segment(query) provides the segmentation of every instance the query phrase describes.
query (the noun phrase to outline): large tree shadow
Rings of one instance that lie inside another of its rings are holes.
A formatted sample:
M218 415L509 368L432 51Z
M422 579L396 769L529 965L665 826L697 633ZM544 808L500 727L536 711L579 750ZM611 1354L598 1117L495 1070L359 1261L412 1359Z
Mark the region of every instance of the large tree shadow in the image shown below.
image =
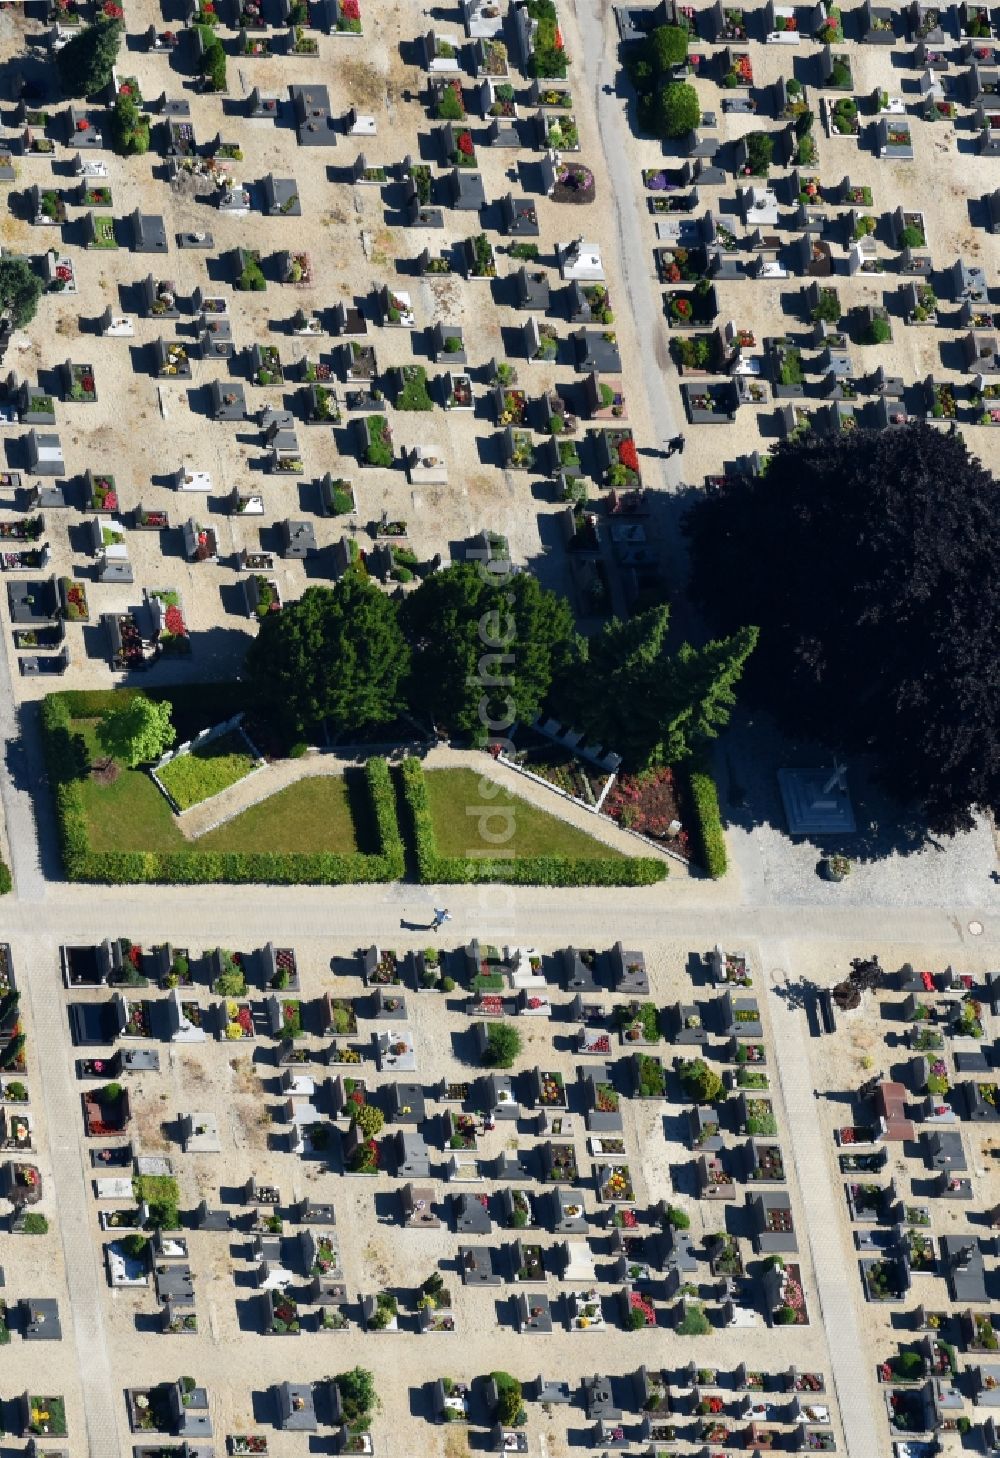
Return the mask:
M725 822L749 831L766 824L785 834L787 822L776 775L783 768L820 768L844 762L831 746L785 735L772 718L764 713L738 709L718 746L714 765ZM817 859L839 853L861 862L875 862L895 854L906 856L930 848L944 850L946 845L929 834L924 819L916 810L894 801L876 782L871 760L851 756L847 761L847 780L857 828L855 832L817 836L787 836L793 844L814 846Z

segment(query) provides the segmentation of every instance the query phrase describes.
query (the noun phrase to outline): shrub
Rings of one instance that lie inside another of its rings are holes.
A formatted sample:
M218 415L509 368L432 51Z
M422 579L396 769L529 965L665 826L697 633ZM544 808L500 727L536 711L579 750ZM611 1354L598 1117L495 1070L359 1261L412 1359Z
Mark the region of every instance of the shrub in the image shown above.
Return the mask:
M653 30L643 48L644 58L648 60L656 72L661 74L684 62L688 54L688 32L677 25L660 25Z
M875 317L866 328L864 339L866 343L875 345L887 342L891 337L891 328L888 321L880 317Z
M686 1094L698 1104L707 1104L715 1102L721 1094L723 1087L721 1076L701 1058L682 1061L679 1070L679 1077Z
M674 1229L679 1230L687 1230L690 1226L690 1218L688 1214L677 1207L670 1205L667 1209L666 1218L667 1224Z
M466 114L460 92L448 84L443 90L437 104L437 118L443 121L455 121L462 120Z
M264 291L266 287L266 282L257 257L251 254L245 257L242 269L236 281L236 287L242 291Z
M231 998L237 998L245 995L247 988L245 976L240 968L223 971L214 983L213 991L220 996Z
M32 1212L25 1215L22 1228L24 1233L32 1235L43 1235L49 1232L49 1223L46 1216L37 1212Z
M205 49L202 60L202 71L208 80L214 92L224 92L227 87L227 68L225 51L218 39L213 39L213 43Z
M427 389L427 373L425 368L419 365L407 365L402 367L402 386L396 400L396 409L404 411L425 412L433 410L433 402Z
M900 245L911 249L923 247L925 243L925 237L923 231L918 227L912 225L908 225L901 230L900 237Z
M514 1426L523 1420L523 1405L522 1386L520 1381L505 1371L499 1370L490 1374L496 1386L498 1395L497 1418L504 1427Z
M839 321L841 311L838 297L834 291L824 291L820 295L819 303L811 312L811 316L814 321L822 321L835 324Z
M10 869L2 859L0 859L0 895L9 894L12 889L12 877Z
M369 439L365 453L365 459L369 466L388 468L392 466L394 457L390 431L386 419L381 416L370 416L368 420Z
M571 859L561 856L543 856L528 858L478 858L438 855L421 762L412 757L403 761L400 771L404 803L415 852L418 880L425 884L467 884L496 882L510 884L567 886L572 885L645 885L663 879L668 869L665 863L647 858L622 859Z
M440 986L440 990L446 994L455 990L455 980L449 976L445 976L441 979Z
M694 817L692 830L702 863L711 878L718 879L725 875L727 868L727 854L716 785L707 773L697 771L691 773L689 782L690 796Z
M94 24L81 27L56 55L56 66L62 91L69 97L91 97L106 89L112 80L112 71L117 59L124 27L121 19L108 19L101 17Z
M496 1022L489 1025L487 1033L487 1047L483 1055L483 1064L488 1067L494 1067L506 1069L510 1068L522 1050L522 1040L519 1032L512 1024L504 1022Z
M698 1336L708 1334L712 1327L701 1306L690 1306L676 1329L678 1334L684 1336Z
M340 1394L344 1419L349 1427L360 1428L364 1426L376 1403L376 1391L374 1377L371 1371L357 1366L351 1370L337 1375L333 1380Z
M148 120L140 110L133 97L126 94L119 94L115 101L112 113L112 138L115 149L125 155L144 155L148 150L150 142L150 129Z
M31 322L35 315L42 290L41 280L24 257L7 253L0 260L0 310L9 317L14 328L24 328Z
M295 741L288 750L288 757L292 759L297 759L305 757L308 753L309 746L305 741Z
M366 1139L374 1139L382 1130L384 1123L384 1116L381 1110L375 1105L365 1103L351 1107L351 1122L355 1124Z
M697 94L692 86L684 81L663 86L658 95L655 110L655 124L657 133L663 137L674 139L683 137L698 127L701 119L701 109Z
M772 159L773 149L773 139L769 134L761 132L750 133L747 139L748 163L753 174L757 176L767 176Z
M781 1305L775 1314L775 1322L782 1325L789 1324L794 1324L796 1320L796 1314L794 1308L788 1305Z

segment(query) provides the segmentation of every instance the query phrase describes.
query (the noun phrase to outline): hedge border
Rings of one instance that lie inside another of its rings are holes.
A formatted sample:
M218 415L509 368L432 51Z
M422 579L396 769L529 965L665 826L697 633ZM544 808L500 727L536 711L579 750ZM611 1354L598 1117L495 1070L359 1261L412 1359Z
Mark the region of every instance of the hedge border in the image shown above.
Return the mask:
M413 840L418 881L425 884L500 883L504 884L565 886L584 885L628 886L648 885L665 879L669 872L667 862L645 857L628 857L620 860L555 856L501 859L443 856L438 853L427 795L423 766L417 758L409 757L402 761L399 769L404 804Z
M712 879L719 879L725 875L728 867L728 856L716 784L709 774L700 770L691 772L689 779L690 798L694 821L693 828L703 866Z
M232 852L97 852L90 845L71 728L73 713L101 713L115 701L113 691L51 694L44 699L41 711L42 738L49 780L53 793L64 870L68 880L109 884L158 883L183 884L351 884L395 881L404 875L404 852L395 811L395 796L387 762L379 757L367 761L365 776L381 849L375 854Z

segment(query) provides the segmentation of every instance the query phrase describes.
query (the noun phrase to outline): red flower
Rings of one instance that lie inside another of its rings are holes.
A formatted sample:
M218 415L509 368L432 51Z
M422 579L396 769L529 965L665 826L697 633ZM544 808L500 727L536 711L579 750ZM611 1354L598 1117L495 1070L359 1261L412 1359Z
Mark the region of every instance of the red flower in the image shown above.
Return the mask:
M123 96L128 96L132 94L132 88L130 84L126 83L122 83L119 89L119 94Z
M474 153L474 146L470 131L464 131L459 136L457 140L458 149L463 155L471 157Z
M103 15L107 18L114 20L119 20L123 19L124 13L123 8L113 0L105 0L102 10Z
M179 607L175 605L169 605L165 614L165 628L172 636L184 636L187 632L182 613Z
M345 19L353 21L360 20L360 7L359 0L342 0L340 7L341 13Z
M89 130L90 123L87 119L83 118L76 122L76 130L79 132L84 132Z
M618 447L618 462L630 470L638 472L639 468L639 463L636 448L632 440L623 440Z
M88 393L94 392L94 380L93 376L89 374L85 374L82 378L81 383L83 390Z

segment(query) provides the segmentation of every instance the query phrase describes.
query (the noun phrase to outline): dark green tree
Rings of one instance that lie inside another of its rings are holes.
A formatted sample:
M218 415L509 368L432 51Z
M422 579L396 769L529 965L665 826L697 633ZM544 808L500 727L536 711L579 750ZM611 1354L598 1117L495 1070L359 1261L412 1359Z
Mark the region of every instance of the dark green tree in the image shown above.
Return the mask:
M972 810L1000 811L1000 492L997 481L968 450L960 434L946 435L921 422L880 432L860 430L830 438L813 433L779 446L764 477L735 480L722 495L702 499L690 515L694 591L716 630L730 632L749 619L760 624L760 644L748 667L748 689L793 732L810 734L840 752L870 753L884 786L899 800L916 808L931 831L947 834L972 827Z
M522 1043L520 1033L510 1022L494 1022L489 1025L487 1033L487 1046L482 1059L485 1066L509 1069L521 1051Z
M720 1075L702 1057L683 1061L679 1067L679 1077L685 1093L695 1102L699 1104L715 1103L723 1091L723 1083Z
M519 718L533 718L546 699L555 673L561 672L576 650L572 613L564 598L541 588L536 578L526 573L491 574L474 563L458 563L427 579L403 602L402 622L413 646L412 704L449 728L485 737L487 718L500 728L509 726L511 711Z
M612 619L598 636L583 645L583 662L564 675L555 697L556 707L592 740L614 748L630 765L640 768L656 763L676 763L689 757L726 724L735 697L732 690L757 639L754 629L743 629L731 639L711 643L700 649L684 643L672 657L666 647L670 609L660 604L627 621Z
M673 67L681 64L686 60L688 52L688 36L686 31L680 27L671 25L662 25L657 27L650 33L647 44L647 54L656 72L662 74L669 72Z
M662 87L657 96L654 114L656 130L660 136L673 139L685 136L699 125L701 118L701 110L697 94L692 86L685 82L675 82Z
M150 136L149 122L131 95L120 94L116 99L112 112L112 140L115 150L125 155L143 155L148 151Z
M0 258L0 314L8 318L14 328L23 328L34 319L42 289L41 280L34 272L25 258L11 253Z
M522 1386L519 1380L503 1370L497 1370L490 1374L496 1386L498 1394L497 1418L504 1427L517 1426L523 1419L523 1397Z
M348 1426L360 1427L364 1425L375 1406L377 1398L374 1376L370 1370L357 1367L339 1374L334 1378L341 1400L344 1419Z
M290 729L300 734L325 720L337 735L392 721L403 703L401 688L409 669L409 651L399 625L395 603L367 579L351 571L332 588L310 587L298 601L265 618L246 658L247 675L259 698Z
M100 746L109 757L131 768L157 760L174 741L176 732L171 722L171 705L167 701L155 702L137 693L118 706L105 712L96 727L96 737Z
M667 763L679 763L712 738L727 724L736 701L734 689L758 640L758 629L744 626L729 638L710 642L699 649L684 643L667 663L661 690L661 701L664 713L663 738L654 750L655 757Z
M112 70L116 62L124 30L123 21L101 17L93 24L80 28L56 55L56 64L63 92L70 97L92 97L105 90L112 80Z

